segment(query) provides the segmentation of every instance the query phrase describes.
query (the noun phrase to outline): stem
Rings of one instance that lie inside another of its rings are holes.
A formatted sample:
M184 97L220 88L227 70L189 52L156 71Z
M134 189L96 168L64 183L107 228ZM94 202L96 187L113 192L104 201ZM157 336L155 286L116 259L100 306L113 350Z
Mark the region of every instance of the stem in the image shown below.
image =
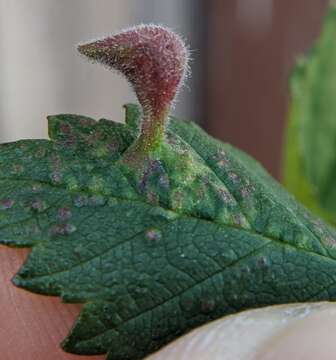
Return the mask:
M159 148L164 140L165 126L166 122L169 112L169 106L168 106L157 115L150 114L145 114L143 119L141 131L140 135L137 141L141 147L144 152L147 153L156 149Z
M140 134L136 141L131 145L123 155L120 161L128 165L132 164L136 166L140 160L144 158L149 154L158 151L164 141L165 135L165 127L169 112L169 105L167 107L156 115L149 113L145 113L143 119Z

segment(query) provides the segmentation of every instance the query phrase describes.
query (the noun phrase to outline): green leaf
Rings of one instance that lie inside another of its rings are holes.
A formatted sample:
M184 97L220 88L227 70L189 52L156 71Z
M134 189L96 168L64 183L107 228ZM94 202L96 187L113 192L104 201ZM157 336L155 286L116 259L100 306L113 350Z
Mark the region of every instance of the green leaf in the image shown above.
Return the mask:
M303 203L313 211L331 223L336 224L336 151L336 104L335 100L336 66L336 49L334 45L336 34L336 9L332 8L325 20L320 38L307 57L299 60L291 77L291 102L289 114L289 120L284 153L284 182L287 188Z
M16 285L36 293L60 296L64 302L84 304L76 323L62 345L66 351L79 354L107 354L107 360L141 359L181 335L200 325L227 314L254 307L291 302L336 299L336 232L313 217L302 207L249 156L227 144L223 144L207 135L195 124L171 118L166 133L166 140L161 149L147 157L134 168L123 161L123 155L138 134L140 110L134 105L128 105L125 124L103 120L97 121L77 115L62 115L49 117L50 140L27 140L0 145L0 243L16 247L33 247L30 255L13 280Z

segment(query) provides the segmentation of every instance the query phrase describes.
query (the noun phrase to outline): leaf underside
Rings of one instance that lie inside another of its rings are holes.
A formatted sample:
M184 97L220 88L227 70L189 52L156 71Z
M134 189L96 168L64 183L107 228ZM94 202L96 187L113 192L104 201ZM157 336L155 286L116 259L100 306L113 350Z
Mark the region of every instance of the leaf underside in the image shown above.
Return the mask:
M325 20L321 35L314 47L305 58L299 60L291 76L291 101L284 157L284 182L287 188L306 206L332 224L336 224L336 188L335 184L336 172L336 104L335 100L336 66L336 48L334 44L336 33L336 9L332 8Z
M107 354L107 360L141 359L186 332L213 319L244 309L274 304L303 301L332 300L336 299L336 232L320 221L314 218L302 207L251 158L228 144L223 144L207 135L195 124L170 118L165 143L159 154L145 159L134 172L121 161L122 155L136 138L141 114L137 106L127 105L125 125L106 120L95 121L82 116L62 115L49 117L49 140L26 140L0 145L0 243L8 246L33 248L30 255L12 281L18 286L36 293L60 296L64 302L85 304L63 346L66 351L79 354Z

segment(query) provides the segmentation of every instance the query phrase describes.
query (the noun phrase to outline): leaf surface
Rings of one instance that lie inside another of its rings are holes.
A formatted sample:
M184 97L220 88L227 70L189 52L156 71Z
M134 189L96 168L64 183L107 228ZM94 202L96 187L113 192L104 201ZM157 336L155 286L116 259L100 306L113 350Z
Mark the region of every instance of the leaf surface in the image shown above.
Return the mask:
M49 116L49 140L27 140L0 145L0 242L8 246L33 248L30 255L13 280L16 285L37 293L60 296L65 302L84 304L76 323L62 345L66 351L81 354L107 354L108 360L141 359L177 337L206 322L243 309L275 304L301 301L332 300L336 298L336 232L313 217L300 205L251 158L240 151L209 136L195 124L171 118L167 129L165 142L159 151L146 158L134 169L122 161L125 152L137 136L141 113L135 105L127 105L126 110L126 124L105 120L95 121L85 117L73 115Z

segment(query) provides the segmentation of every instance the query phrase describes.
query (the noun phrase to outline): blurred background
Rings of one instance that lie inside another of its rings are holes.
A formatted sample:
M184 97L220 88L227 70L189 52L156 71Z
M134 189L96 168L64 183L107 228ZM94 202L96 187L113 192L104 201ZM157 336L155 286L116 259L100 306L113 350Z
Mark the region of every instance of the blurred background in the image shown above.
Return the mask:
M280 174L281 145L288 103L288 77L294 60L309 48L319 33L320 25L328 5L327 0L71 0L0 0L0 138L2 142L25 138L47 137L46 115L58 113L80 113L98 118L103 117L119 121L123 120L122 104L135 100L124 79L100 66L89 64L76 53L75 46L80 41L93 39L138 23L158 23L171 27L183 36L190 45L192 52L192 74L181 94L174 112L176 116L192 119L198 122L213 135L245 150L255 157L277 178Z

